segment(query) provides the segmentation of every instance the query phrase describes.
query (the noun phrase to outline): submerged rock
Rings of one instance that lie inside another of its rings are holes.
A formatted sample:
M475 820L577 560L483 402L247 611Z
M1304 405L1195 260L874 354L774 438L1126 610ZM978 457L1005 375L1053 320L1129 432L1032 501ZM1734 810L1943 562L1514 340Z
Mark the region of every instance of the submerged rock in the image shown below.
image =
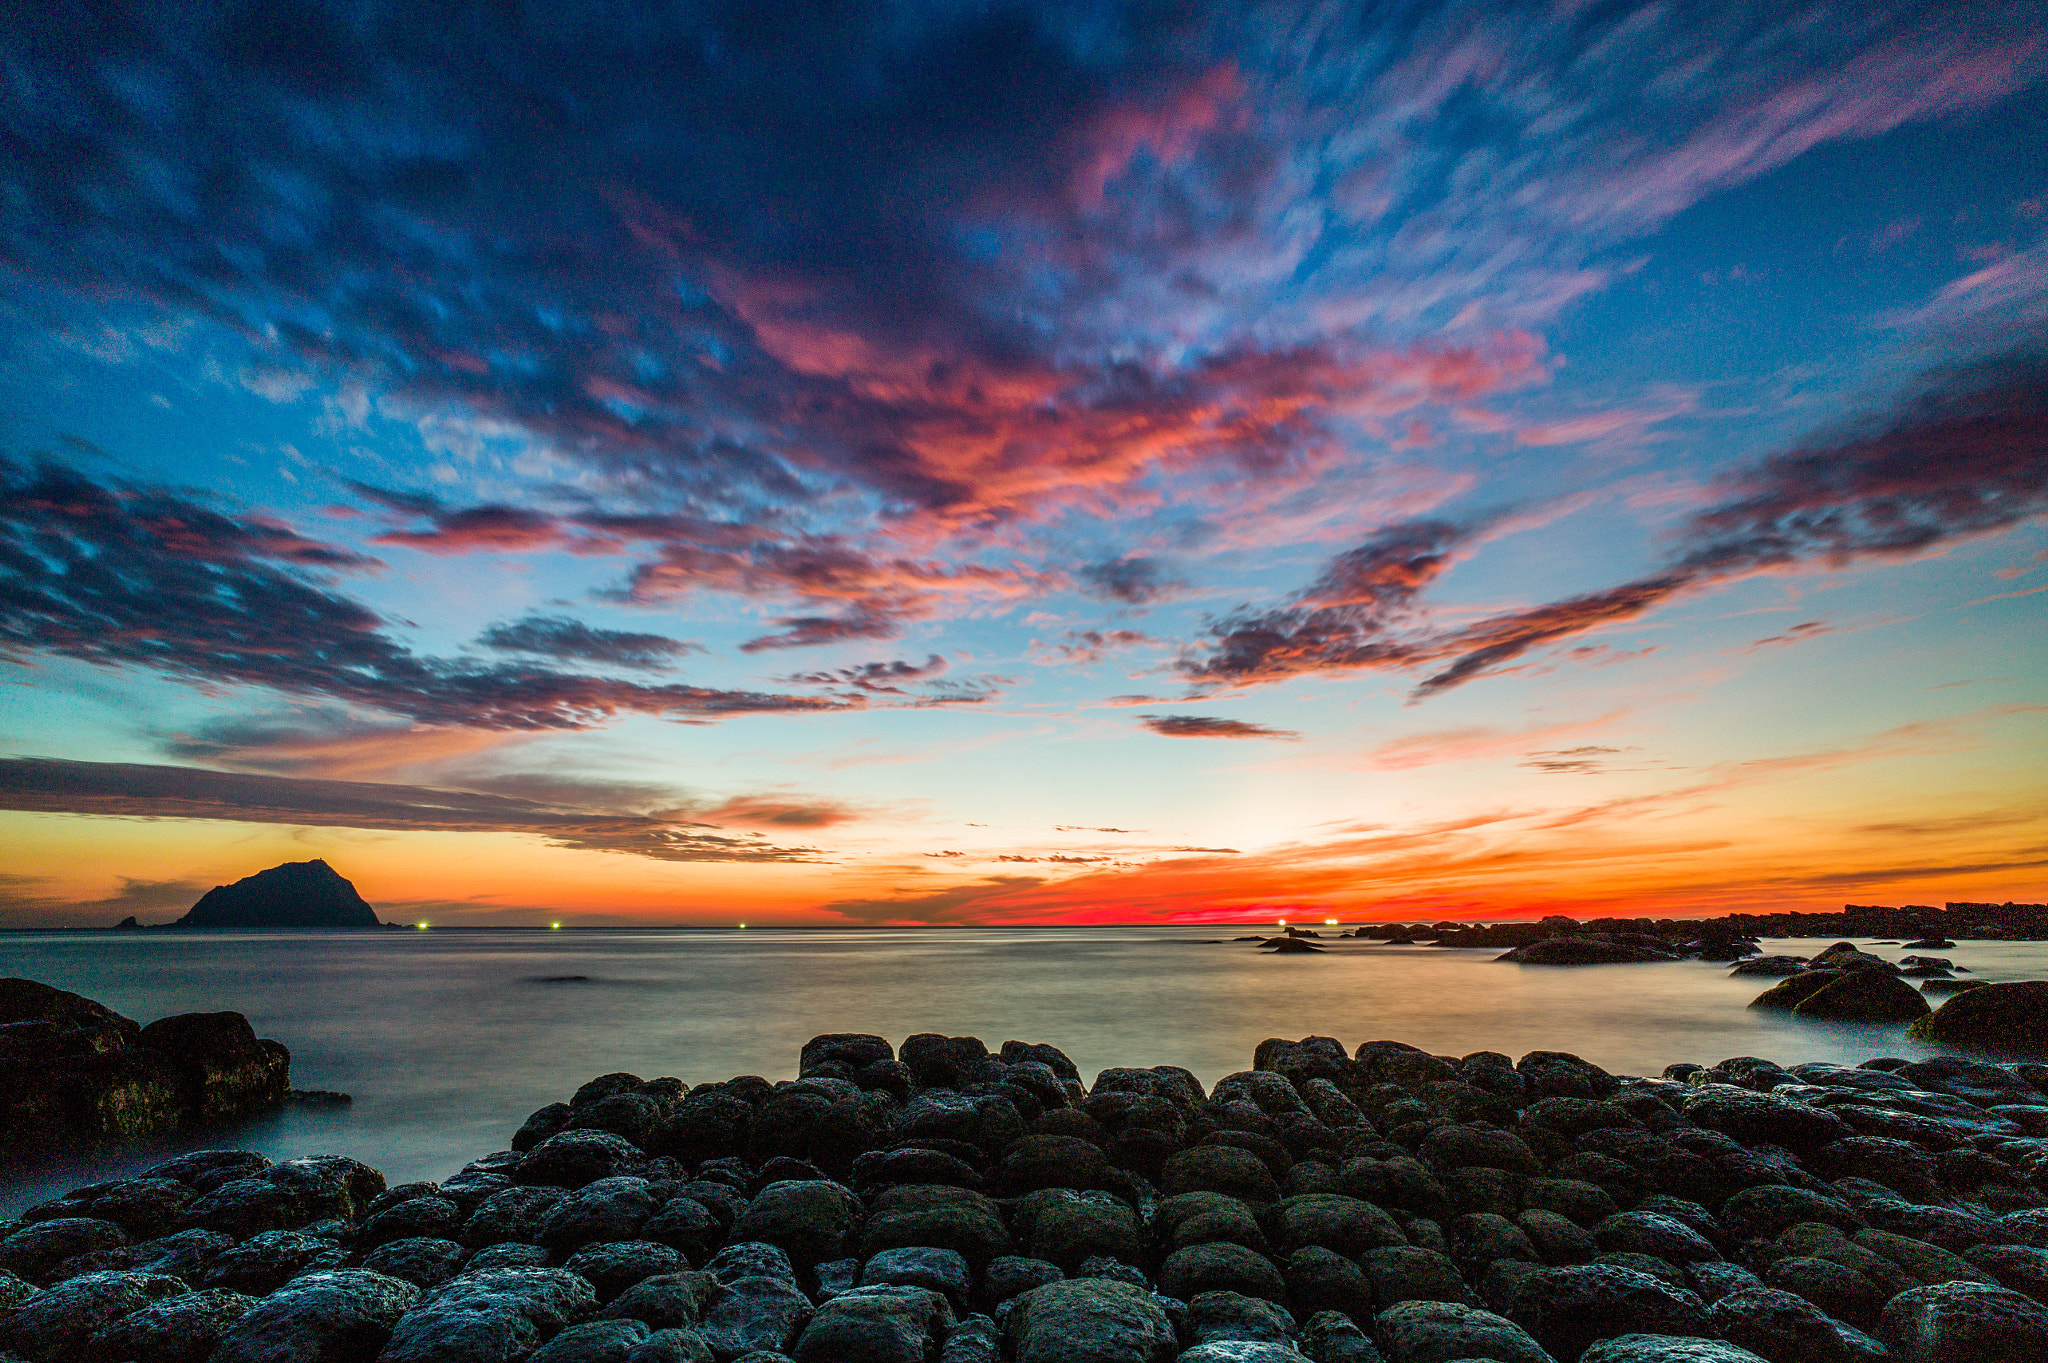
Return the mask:
M1886 1022L1907 1021L1929 1013L1929 1006L1917 990L1896 975L1875 970L1859 969L1848 971L1801 1000L1792 1010L1796 1018Z
M1630 945L1595 937L1553 937L1510 950L1495 960L1544 965L1581 965L1670 961L1679 959L1676 953L1645 946Z
M1916 1039L1944 1044L1986 1048L2031 1054L2048 1054L2048 980L1986 985L1952 995L1941 1007L1913 1024L1910 1033Z

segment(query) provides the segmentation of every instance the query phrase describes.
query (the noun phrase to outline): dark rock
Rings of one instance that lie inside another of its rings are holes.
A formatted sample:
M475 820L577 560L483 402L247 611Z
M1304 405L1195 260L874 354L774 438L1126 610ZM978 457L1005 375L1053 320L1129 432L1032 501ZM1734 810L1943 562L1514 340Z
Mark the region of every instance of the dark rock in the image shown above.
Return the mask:
M1047 1261L1016 1256L1000 1256L991 1260L983 1271L981 1291L982 1301L993 1306L1052 1282L1061 1281L1065 1276L1057 1266Z
M469 1252L457 1242L445 1239L413 1238L387 1242L368 1253L360 1264L363 1269L407 1281L424 1290L437 1286L460 1271Z
M141 1176L147 1179L170 1179L184 1184L203 1195L230 1181L253 1177L272 1167L273 1161L257 1152L208 1150L187 1153L150 1167Z
M1728 1085L1710 1084L1699 1087L1682 1102L1685 1115L1698 1124L1723 1133L1744 1144L1770 1142L1798 1152L1811 1149L1851 1134L1835 1114L1773 1093L1761 1093Z
M77 1218L114 1222L136 1240L148 1240L164 1234L178 1221L184 1209L196 1196L193 1189L175 1179L142 1177L92 1187L26 1212L23 1219L34 1221Z
M1861 1273L1834 1260L1804 1255L1782 1258L1761 1271L1768 1286L1793 1293L1814 1303L1830 1316L1867 1329L1875 1327L1877 1319L1890 1295Z
M1965 1251L1965 1257L1996 1279L2000 1285L2020 1292L2038 1302L2048 1304L2048 1250L2025 1245L1980 1245Z
M211 1290L170 1295L122 1316L93 1335L83 1354L89 1361L111 1363L206 1363L229 1330L259 1304L254 1298L230 1291Z
M292 1231L271 1231L257 1234L217 1256L192 1285L199 1287L223 1289L262 1298L304 1273L337 1269L346 1264L347 1252L333 1239Z
M1134 1266L1145 1261L1140 1224L1129 1205L1105 1192L1044 1189L1017 1200L1012 1215L1017 1242L1030 1256L1051 1262L1070 1275L1077 1273L1085 1259L1103 1255Z
M1523 1190L1523 1207L1554 1212L1584 1227L1593 1224L1618 1210L1612 1196L1597 1184L1578 1179L1554 1178L1531 1180Z
M467 1246L478 1249L503 1242L537 1242L546 1216L565 1195L560 1188L549 1186L516 1186L488 1196L476 1209L463 1226L459 1239Z
M399 1321L420 1297L420 1290L410 1283L359 1269L309 1274L295 1279L266 1297L228 1329L208 1363L350 1363L388 1356L379 1353Z
M1176 1354L1175 1331L1159 1301L1141 1289L1108 1279L1082 1279L1051 1283L1018 1297L1004 1324L1015 1363L1168 1363Z
M1289 1344L1298 1332L1292 1315L1283 1308L1271 1302L1226 1291L1201 1293L1187 1303L1185 1334L1196 1345L1231 1342Z
M1730 976L1794 976L1807 970L1809 965L1808 958L1783 955L1761 955L1742 961L1730 971Z
M87 1252L125 1247L131 1242L128 1233L113 1222L86 1218L62 1218L32 1223L15 1230L0 1242L0 1271L10 1272L30 1281L41 1281L62 1261Z
M1813 1303L1791 1292L1760 1287L1729 1293L1713 1303L1708 1313L1716 1335L1773 1363L1847 1363L1855 1356L1846 1349L1837 1324Z
M568 1324L588 1314L596 1304L591 1286L578 1275L555 1269L511 1269L463 1273L422 1296L417 1305L400 1320L377 1363L513 1363Z
M158 1300L188 1292L187 1285L169 1276L121 1272L101 1272L80 1275L30 1297L0 1318L0 1349L11 1349L31 1363L66 1363L80 1357L92 1336L119 1319Z
M1515 1216L1515 1222L1547 1264L1557 1265L1586 1262L1599 1251L1592 1235L1564 1216L1538 1208L1531 1208Z
M1207 1291L1229 1291L1277 1302L1286 1300L1286 1284L1279 1270L1268 1259L1242 1246L1219 1241L1179 1250L1166 1257L1159 1270L1160 1288L1168 1295L1185 1301Z
M970 1190L943 1186L913 1185L885 1189L877 1195L860 1242L862 1256L870 1256L888 1249L919 1246L946 1247L962 1254L971 1265L980 1265L1009 1250L1009 1236L994 1200Z
M667 1245L645 1241L615 1241L585 1246L567 1259L561 1267L588 1280L595 1290L600 1303L608 1303L632 1286L649 1277L676 1272L687 1267L687 1263L677 1251Z
M1931 1010L1925 1000L1915 988L1895 975L1876 970L1851 970L1808 995L1793 1007L1793 1015L1800 1018L1875 1022L1909 1021L1927 1014Z
M1706 1261L1688 1264L1685 1268L1688 1284L1702 1300L1710 1305L1724 1297L1738 1292L1766 1290L1761 1280L1748 1268L1724 1261Z
M907 1038L898 1052L898 1059L909 1068L917 1083L926 1088L960 1089L970 1084L989 1082L995 1078L994 1059L980 1040L972 1037L947 1038L938 1034L924 1033Z
M2029 981L2020 983L1990 984L1952 995L1939 1009L1915 1023L1908 1033L1917 1039L1945 1044L2031 1054L2048 1053L2048 981Z
M321 859L279 865L206 893L176 925L182 927L379 927L375 912L346 880Z
M941 1293L956 1307L963 1306L973 1284L972 1275L965 1257L953 1250L931 1247L905 1247L883 1251L873 1256L860 1269L859 1286L906 1286L923 1288Z
M423 1237L449 1239L461 1232L466 1219L454 1202L437 1195L407 1199L373 1214L363 1225L362 1243L372 1246L398 1239Z
M1722 1257L1712 1244L1694 1229L1669 1217L1640 1210L1614 1214L1593 1227L1593 1236L1598 1249L1607 1252L1622 1251L1649 1254L1678 1265Z
M1351 1318L1332 1310L1312 1315L1303 1325L1300 1346L1302 1353L1313 1363L1384 1363L1377 1347Z
M979 1172L966 1161L936 1150L914 1147L897 1150L868 1152L853 1161L852 1174L856 1186L863 1189L909 1184L932 1184L981 1189L985 1183ZM1027 1137L1013 1145L1005 1157L1005 1172L1009 1171L1018 1146L1061 1138ZM1101 1161L1100 1151L1088 1146L1095 1159ZM1033 1182L1029 1186L1060 1186L1051 1183Z
M1269 1167L1249 1150L1227 1145L1204 1145L1183 1151L1166 1161L1160 1188L1167 1196L1194 1191L1220 1192L1254 1204L1270 1203L1279 1197L1278 1185Z
M1481 1301L1460 1275L1456 1265L1446 1254L1417 1246L1390 1246L1367 1251L1360 1261L1371 1285L1377 1307L1382 1311L1405 1301L1443 1301L1478 1307Z
M724 1239L726 1230L715 1215L699 1201L686 1196L670 1198L652 1218L642 1224L638 1233L641 1238L670 1246L685 1256L692 1263L702 1263Z
M277 1106L289 1088L289 1053L280 1043L258 1040L244 1015L235 1012L186 1014L162 1019L140 1029L138 1045L169 1057L181 1074L186 1121L200 1123L221 1121Z
M513 1135L510 1144L514 1151L526 1153L566 1128L573 1114L572 1106L562 1103L551 1103L533 1112Z
M1721 1217L1732 1235L1744 1239L1754 1236L1773 1238L1788 1228L1803 1222L1818 1222L1853 1230L1864 1225L1863 1215L1846 1203L1804 1189L1772 1185L1762 1185L1742 1190L1731 1197L1721 1210Z
M1001 1356L1001 1330L992 1319L984 1315L972 1315L955 1322L945 1339L936 1363L997 1363Z
M1278 1201L1262 1213L1260 1221L1275 1250L1283 1256L1313 1244L1353 1258L1375 1248L1407 1244L1407 1239L1396 1222L1387 1212L1370 1202L1340 1194L1311 1194Z
M1501 1363L1555 1363L1551 1355L1528 1332L1504 1317L1483 1310L1448 1302L1415 1300L1382 1311L1375 1320L1375 1337L1388 1363L1451 1363L1455 1360L1497 1360Z
M1282 937L1267 940L1261 949L1271 954L1295 954L1322 953L1324 949L1294 937Z
M1512 949L1495 960L1543 965L1581 965L1673 961L1679 959L1676 953L1648 947L1628 945L1596 937L1567 937L1550 938Z
M1374 1288L1355 1260L1318 1246L1311 1246L1294 1252L1285 1262L1283 1274L1288 1296L1296 1311L1303 1315L1332 1310L1355 1316L1369 1316L1375 1306Z
M1802 971L1785 978L1777 985L1757 996L1748 1006L1752 1008L1790 1012L1806 999L1840 978L1844 972L1839 970L1814 968Z
M766 1276L745 1276L723 1282L724 1290L709 1297L696 1331L720 1358L729 1358L758 1350L789 1352L812 1314L812 1304L789 1279Z
M802 1332L791 1355L797 1363L925 1363L954 1319L945 1296L920 1287L862 1287L834 1298L820 1306Z
M565 1130L541 1142L526 1154L517 1167L516 1179L522 1184L551 1186L574 1190L601 1179L635 1174L646 1162L646 1155L630 1142L612 1133L592 1130Z
M674 1272L645 1278L627 1288L599 1312L600 1317L639 1320L656 1330L674 1328L694 1328L699 1324L709 1303L732 1295L728 1288L706 1273Z
M2048 1356L2048 1309L2009 1289L1972 1283L1951 1283L1899 1293L1884 1309L1880 1334L1903 1363L2010 1363L2014 1360Z
M1629 1333L1668 1334L1688 1337L1705 1335L1709 1326L1703 1307L1689 1291L1676 1290L1653 1276L1609 1265L1597 1264L1549 1269L1527 1280L1516 1290L1506 1315L1524 1328L1564 1363L1572 1363L1596 1340Z
M742 1241L722 1248L704 1267L704 1271L720 1282L729 1284L751 1276L773 1278L794 1284L797 1280L797 1271L788 1254L776 1244L758 1241Z
M1581 1356L1585 1363L1761 1363L1757 1356L1745 1349L1725 1342L1703 1338L1634 1333L1597 1342Z
M645 1179L626 1176L599 1179L566 1194L549 1208L542 1218L537 1239L559 1255L568 1255L589 1244L640 1239L640 1228L654 1215L659 1198Z
M636 1320L608 1319L587 1322L567 1327L529 1356L529 1363L625 1363L636 1347L644 1343L652 1333L647 1325Z
M864 1034L825 1034L813 1038L802 1047L800 1054L799 1073L808 1075L823 1064L842 1064L854 1073L874 1063L891 1061L896 1058L894 1048L882 1037Z

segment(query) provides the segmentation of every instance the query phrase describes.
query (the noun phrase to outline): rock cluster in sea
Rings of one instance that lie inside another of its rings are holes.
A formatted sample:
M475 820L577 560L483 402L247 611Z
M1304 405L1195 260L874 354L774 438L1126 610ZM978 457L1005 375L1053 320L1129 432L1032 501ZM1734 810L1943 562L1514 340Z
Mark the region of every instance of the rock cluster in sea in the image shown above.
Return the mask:
M164 1018L144 1026L82 996L26 979L0 978L0 1151L50 1150L87 1142L136 1139L233 1119L277 1106L288 1093L290 1056L283 1044L256 1037L245 1016L234 1012L195 1013Z
M1563 1052L1437 1056L1397 1042L1266 1041L1249 1069L1206 1087L1175 1066L1105 1069L1089 1086L1055 1047L960 1038L825 1035L803 1047L798 1080L698 1084L609 1073L533 1115L510 1142L442 1181L389 1187L376 1171L342 1156L285 1161L225 1150L181 1156L132 1179L86 1187L0 1227L0 1350L37 1363L678 1363L1436 1363L1488 1359L1503 1363L2016 1362L2048 1352L2048 1066L1953 1059L1784 1067L1749 1056L1626 1079Z

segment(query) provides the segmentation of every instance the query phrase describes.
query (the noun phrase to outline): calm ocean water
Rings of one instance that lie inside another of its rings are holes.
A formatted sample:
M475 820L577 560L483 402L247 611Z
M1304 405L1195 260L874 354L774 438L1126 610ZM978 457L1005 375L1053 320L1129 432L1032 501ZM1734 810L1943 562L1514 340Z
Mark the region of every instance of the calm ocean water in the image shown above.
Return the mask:
M45 933L0 935L0 971L80 992L144 1023L171 1013L233 1009L292 1050L294 1086L351 1092L354 1106L337 1112L296 1111L164 1149L233 1145L280 1157L345 1152L380 1168L390 1181L444 1178L476 1155L502 1148L528 1113L602 1072L622 1070L698 1083L745 1074L793 1078L801 1043L823 1031L976 1035L994 1048L1008 1038L1059 1045L1087 1076L1112 1065L1181 1064L1209 1083L1247 1067L1261 1038L1328 1034L1346 1043L1396 1039L1436 1052L1570 1050L1617 1073L1656 1074L1668 1063L1757 1054L1785 1063L1927 1054L1896 1027L1807 1023L1745 1009L1771 980L1727 977L1727 966L1683 963L1564 968L1494 964L1495 952L1330 942L1328 954L1270 957L1214 928L1093 929L488 931L167 934ZM45 1167L0 1167L0 1215L85 1181L119 1176L162 1156L160 1150ZM1965 942L1945 954L1989 981L2048 977L2048 944ZM1765 942L1766 950L1811 955L1825 942Z

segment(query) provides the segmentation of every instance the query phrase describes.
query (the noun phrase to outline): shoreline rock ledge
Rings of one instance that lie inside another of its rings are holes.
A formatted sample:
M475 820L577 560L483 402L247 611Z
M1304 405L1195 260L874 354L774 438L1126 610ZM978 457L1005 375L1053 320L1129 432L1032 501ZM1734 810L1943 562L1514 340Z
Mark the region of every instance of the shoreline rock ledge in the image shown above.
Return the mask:
M1090 1083L1054 1045L964 1037L827 1034L803 1046L796 1080L600 1076L533 1114L508 1143L437 1182L399 1184L341 1155L282 1161L233 1150L184 1154L127 1181L91 1185L0 1225L0 1350L36 1363L1449 1363L2006 1363L2048 1358L2048 1065L1886 1058L1852 1069L1739 1057L1630 1079L1566 1053L1438 1055L1393 1041L1265 1040L1248 1068L1209 1085L1178 1066L1106 1068Z
M302 862L285 863L207 892L185 916L170 926L186 928L309 927L383 927L374 910L347 880L321 859Z

